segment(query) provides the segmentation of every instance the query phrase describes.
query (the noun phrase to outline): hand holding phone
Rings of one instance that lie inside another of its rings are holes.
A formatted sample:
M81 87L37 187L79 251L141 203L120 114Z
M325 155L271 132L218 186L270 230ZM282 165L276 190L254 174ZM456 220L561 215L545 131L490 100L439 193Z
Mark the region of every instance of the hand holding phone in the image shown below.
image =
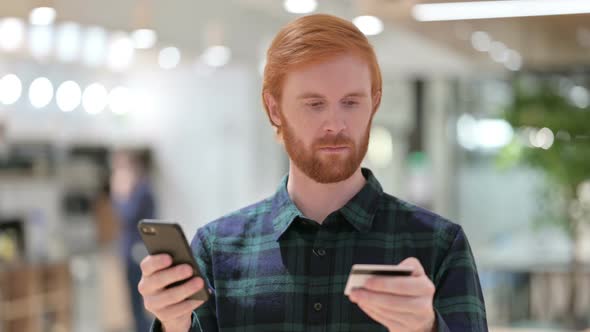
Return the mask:
M197 266L187 241L179 225L149 220L142 220L138 226L142 238L150 254L141 262L142 278L138 286L139 291L143 297L145 307L158 318L167 331L186 331L190 327L192 311L199 307L209 298L209 294Z
M167 254L172 257L172 265L177 266L183 264L187 264L192 270L192 274L188 277L201 277L201 274L193 256L192 251L184 234L180 225L173 223L168 223L160 221L144 219L139 223L138 227L143 241L150 255ZM191 299L207 301L210 293L204 290L190 296ZM167 286L168 287L174 287L181 284L186 280L180 280Z

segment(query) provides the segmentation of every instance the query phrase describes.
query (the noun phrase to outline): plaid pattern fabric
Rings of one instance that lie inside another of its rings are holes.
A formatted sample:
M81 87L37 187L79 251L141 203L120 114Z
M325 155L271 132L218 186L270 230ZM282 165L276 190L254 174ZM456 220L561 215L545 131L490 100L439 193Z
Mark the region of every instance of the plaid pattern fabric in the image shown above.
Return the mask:
M353 264L397 264L409 256L417 257L436 287L434 303L437 319L438 331L487 331L485 308L475 263L466 237L461 227L425 210L402 201L385 193L371 171L363 168L362 172L367 180L366 185L341 209L329 215L321 225L304 217L291 200L286 189L287 175L282 181L274 196L214 221L199 229L191 244L199 266L214 296L194 312L191 331L341 331L386 331L385 327L374 321L343 294L346 281ZM157 321L152 330L160 330Z

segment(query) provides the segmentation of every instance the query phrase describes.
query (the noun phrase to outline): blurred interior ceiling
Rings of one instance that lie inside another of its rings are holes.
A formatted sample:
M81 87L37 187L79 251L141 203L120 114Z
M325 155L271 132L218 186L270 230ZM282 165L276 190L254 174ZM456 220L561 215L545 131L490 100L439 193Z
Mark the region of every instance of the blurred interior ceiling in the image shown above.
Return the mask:
M482 19L455 21L421 22L415 20L411 13L414 5L422 3L443 3L452 1L430 0L362 0L358 2L363 12L374 15L378 15L387 22L398 25L446 45L468 56L488 58L486 54L476 51L471 44L471 34L479 30L487 33L494 39L519 52L523 59L524 67L532 69L558 69L566 67L590 65L590 14L547 16L508 18Z
M57 21L73 21L86 25L98 25L114 30L130 31L148 25L157 31L161 43L174 45L199 52L211 42L211 26L221 27L215 35L217 40L230 45L237 58L259 59L270 40L279 27L296 16L285 12L282 0L223 0L213 1L191 0L110 0L92 1L70 0L2 0L0 4L0 16L16 16L26 18L31 8L50 5L57 10ZM525 68L567 68L590 65L590 14L575 15L434 22L418 22L411 15L411 8L417 3L450 2L437 0L319 0L318 12L327 12L349 18L361 15L376 15L384 21L386 29L382 35L374 37L372 41L379 47L390 52L392 40L386 35L405 32L418 37L460 59L464 58L476 63L493 64L488 55L473 48L470 37L474 31L482 31L521 54ZM429 47L415 47L413 53L428 52ZM408 38L397 38L397 42L406 42ZM423 58L427 59L430 54L421 54ZM404 52L404 47L398 47L399 52ZM453 60L456 66L461 62Z

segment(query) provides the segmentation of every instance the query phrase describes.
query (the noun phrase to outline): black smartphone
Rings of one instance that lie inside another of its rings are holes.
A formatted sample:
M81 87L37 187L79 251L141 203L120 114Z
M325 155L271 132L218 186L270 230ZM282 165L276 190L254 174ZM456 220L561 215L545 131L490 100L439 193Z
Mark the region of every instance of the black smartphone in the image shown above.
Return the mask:
M176 282L168 286L167 288L173 287L179 285L196 276L202 277L194 258L189 244L179 224L154 220L144 219L139 222L138 228L143 241L150 255L167 254L171 256L173 261L173 266L181 264L189 264L193 269L193 275L187 279ZM189 297L191 299L205 301L209 299L209 295L206 284L203 289Z

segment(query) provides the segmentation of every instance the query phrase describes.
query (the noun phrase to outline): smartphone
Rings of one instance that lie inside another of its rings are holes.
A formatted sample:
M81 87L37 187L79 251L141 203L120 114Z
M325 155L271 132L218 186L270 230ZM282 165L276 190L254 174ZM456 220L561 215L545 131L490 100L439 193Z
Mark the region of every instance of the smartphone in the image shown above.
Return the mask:
M179 224L154 220L144 219L139 222L138 228L143 241L150 255L167 254L171 256L173 261L172 265L187 264L191 266L193 270L193 275L186 279L170 284L167 288L177 286L194 277L202 277L194 258L189 244ZM206 285L202 290L190 296L190 299L205 301L210 297Z
M368 279L374 276L396 277L409 276L412 274L413 270L407 267L402 267L395 265L367 264L354 264L351 269L345 288L345 295L350 295L351 291L356 288L362 287Z

